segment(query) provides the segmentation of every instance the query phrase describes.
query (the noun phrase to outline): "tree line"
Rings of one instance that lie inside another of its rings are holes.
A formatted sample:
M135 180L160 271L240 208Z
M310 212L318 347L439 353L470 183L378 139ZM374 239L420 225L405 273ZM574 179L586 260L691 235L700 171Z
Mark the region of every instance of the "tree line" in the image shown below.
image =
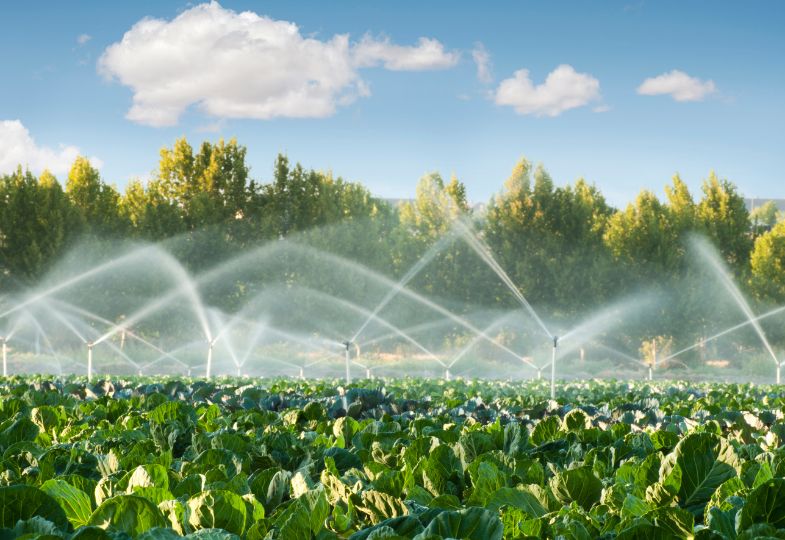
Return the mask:
M158 167L148 182L131 181L122 192L107 182L85 157L77 158L63 183L46 171L37 176L22 168L0 178L0 287L5 293L37 282L75 243L86 238L105 243L123 239L158 242L194 239L175 243L174 255L194 273L252 246L282 238L295 238L357 261L397 278L403 275L440 239L454 232L454 218L462 217L471 223L513 281L533 304L547 305L550 312L569 316L654 283L662 287L691 273L688 239L693 232L710 238L747 293L764 303L785 303L785 225L771 203L749 213L735 184L710 173L696 198L677 174L666 187L664 200L644 189L625 208L612 208L598 188L582 179L558 187L544 168L523 160L516 164L502 190L479 212L471 210L464 184L454 177L447 181L435 172L420 179L414 199L394 206L373 196L363 185L294 164L284 154L277 157L269 183L250 178L245 148L235 140L203 143L195 150L184 138L161 150ZM411 283L418 290L462 305L514 307L514 300L466 243L457 241L440 250Z

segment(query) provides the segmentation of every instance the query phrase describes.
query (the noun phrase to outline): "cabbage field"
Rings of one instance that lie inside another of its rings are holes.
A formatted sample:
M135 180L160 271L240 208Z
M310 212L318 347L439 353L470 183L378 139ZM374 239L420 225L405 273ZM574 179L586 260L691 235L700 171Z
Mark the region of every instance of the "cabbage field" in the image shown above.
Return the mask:
M371 540L465 538L476 540L539 538L679 538L724 539L785 538L785 399L779 388L731 384L580 382L561 386L556 401L548 399L545 382L481 382L408 379L361 381L345 390L336 381L133 379L102 380L15 377L0 380L0 540L15 538L81 540L168 540L183 536L202 540L321 539Z

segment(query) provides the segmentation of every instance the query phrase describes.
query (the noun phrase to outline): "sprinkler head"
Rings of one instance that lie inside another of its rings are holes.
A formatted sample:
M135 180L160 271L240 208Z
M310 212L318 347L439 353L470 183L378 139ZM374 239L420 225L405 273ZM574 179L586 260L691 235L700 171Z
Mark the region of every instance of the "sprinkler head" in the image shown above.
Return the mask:
M93 348L94 347L94 343L92 341L88 341L86 344L86 345L89 350Z
M557 336L553 336L553 347L556 348L558 344L559 337Z
M342 344L348 352L352 344L352 342L347 340L348 341L342 342Z

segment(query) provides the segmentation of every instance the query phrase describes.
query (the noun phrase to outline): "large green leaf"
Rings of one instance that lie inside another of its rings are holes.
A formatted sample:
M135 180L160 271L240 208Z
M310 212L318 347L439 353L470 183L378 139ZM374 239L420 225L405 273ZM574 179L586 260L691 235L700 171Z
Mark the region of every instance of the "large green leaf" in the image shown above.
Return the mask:
M116 489L132 493L136 487L153 487L165 489L169 489L169 480L166 467L157 464L138 465L134 470L126 474L116 485Z
M238 494L223 490L208 490L188 499L189 517L189 524L195 529L219 528L241 536L246 528L247 510L245 502Z
M167 521L157 507L147 499L133 495L118 495L104 501L90 517L88 524L100 527L104 529L119 530L134 538L153 527L167 527Z
M438 514L428 525L423 532L423 536L431 535L438 535L447 538L455 538L471 540L502 540L504 528L501 521L496 513L480 508L473 507L457 511L444 511Z
M93 510L90 497L83 491L60 479L50 479L41 485L41 490L55 499L65 512L68 519L75 529L86 524L89 520Z
M357 509L369 515L373 524L376 524L387 519L402 516L408 514L408 509L401 500L385 493L373 490L368 490L361 493L359 497L360 501L356 506Z
M733 449L725 440L711 433L702 432L689 434L678 443L672 452L663 460L660 471L660 481L666 485L671 478L680 477L679 485L677 494L679 505L697 516L701 516L707 504L716 490L727 480L737 475L739 461Z
M38 488L26 485L0 486L0 527L13 528L19 520L26 520L34 516L39 516L53 523L61 529L66 530L70 524L63 509L54 498Z
M433 450L426 460L423 467L423 485L432 495L436 496L444 494L450 494L459 495L462 488L463 482L463 468L460 461L449 446L442 444L433 449Z
M778 528L785 528L785 478L774 478L759 486L750 492L741 510L737 523L737 528L740 532L756 523L763 523L772 525Z
M27 520L17 522L13 530L14 534L17 538L34 538L38 540L52 540L64 538L63 532L59 530L55 524L39 516L35 516Z
M16 443L24 441L34 441L39 433L39 427L33 422L25 416L18 416L15 420L4 423L0 428L0 449L5 449Z
M202 529L183 537L189 540L239 540L238 536L221 529Z
M554 476L550 481L550 486L557 500L565 506L573 502L577 503L586 510L589 510L595 503L599 502L602 491L602 482L594 475L591 467L586 466L563 471Z
M536 424L531 436L531 442L538 445L555 439L560 436L561 421L559 417L555 416L550 416L543 419L538 423Z
M167 528L156 528L158 527L147 530L138 537L138 540L180 540L180 535L179 535L171 529Z
M540 517L546 514L547 510L536 497L525 487L514 488L502 487L495 492L486 503L485 507L490 510L495 511L504 506L513 507L520 509L531 517Z
M411 538L422 532L424 528L420 521L415 516L403 516L386 520L374 526L366 528L350 536L348 540L365 540L376 531L383 530L387 531L392 530L396 535L408 538Z

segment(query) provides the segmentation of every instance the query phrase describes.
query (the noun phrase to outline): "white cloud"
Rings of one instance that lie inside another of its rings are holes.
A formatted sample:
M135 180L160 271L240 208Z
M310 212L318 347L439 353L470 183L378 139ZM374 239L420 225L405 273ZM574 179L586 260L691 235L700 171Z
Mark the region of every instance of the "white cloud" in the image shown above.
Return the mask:
M490 55L482 43L478 42L472 51L472 57L476 65L477 73L477 77L480 82L487 84L491 83L493 80L492 69Z
M637 89L638 94L651 96L656 95L670 95L674 100L682 102L689 101L701 101L708 95L716 92L716 88L715 83L711 80L703 81L678 70L671 71L652 78L647 78Z
M567 110L583 106L600 99L600 85L598 80L589 74L576 72L571 65L560 65L547 76L543 84L535 86L530 79L528 70L522 69L515 72L512 77L502 81L496 91L495 96L495 104L512 106L518 114L525 115L548 116L555 117Z
M76 40L78 45L83 45L85 44L92 39L92 36L83 33L78 36Z
M459 54L455 52L447 52L438 40L427 38L420 38L416 46L402 46L391 43L388 38L376 39L366 35L358 44L353 47L354 60L357 67L369 67L381 64L388 70L397 71L415 71L445 69L455 66L459 59Z
M56 175L68 172L75 158L80 155L79 149L71 145L61 145L56 149L37 145L27 129L19 120L1 120L0 125L0 174L13 172L20 165L24 168L28 168L35 173L39 173L46 168ZM98 168L102 167L102 162L96 158L90 158L91 163Z
M126 117L133 121L154 126L174 125L189 106L196 105L207 114L217 118L241 118L268 119L278 117L328 117L338 108L370 93L358 72L359 68L381 64L389 70L418 70L447 68L457 62L457 54L445 52L439 41L422 37L416 46L404 47L366 36L359 43L351 44L348 35L341 34L322 40L303 36L296 25L248 12L237 13L214 2L187 9L171 21L149 18L139 21L117 42L107 48L98 62L99 72L133 89L133 104Z

